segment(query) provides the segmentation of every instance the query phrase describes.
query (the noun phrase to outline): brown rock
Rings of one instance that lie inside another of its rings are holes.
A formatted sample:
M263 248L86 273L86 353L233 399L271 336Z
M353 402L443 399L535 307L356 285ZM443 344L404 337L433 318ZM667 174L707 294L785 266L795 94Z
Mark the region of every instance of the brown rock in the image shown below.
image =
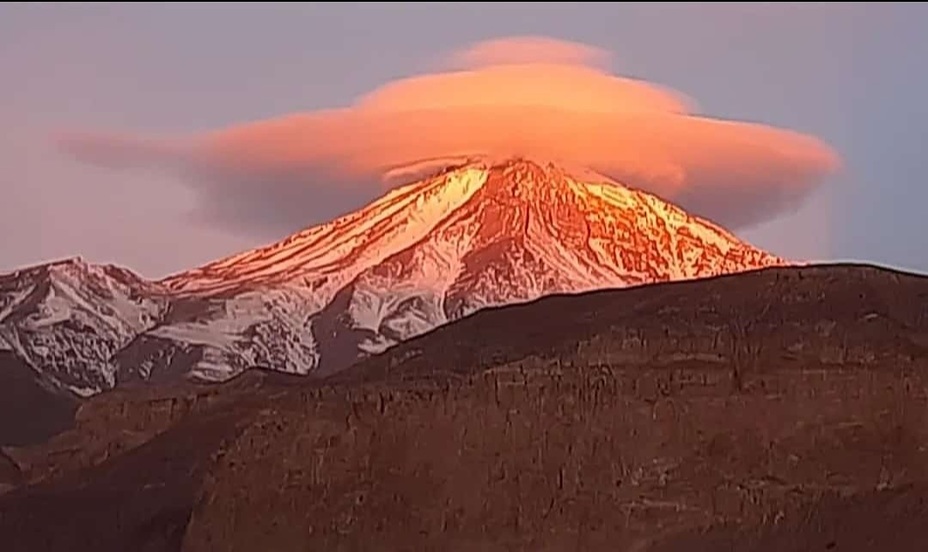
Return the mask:
M0 497L0 540L7 550L303 551L308 550L700 550L909 550L928 539L923 507L928 475L928 279L866 267L836 266L770 270L703 281L545 299L535 303L483 312L392 349L323 384L262 380L251 387L218 391L215 400L172 398L170 407L124 395L90 417L102 421L116 411L148 432L148 440L102 461L84 461Z

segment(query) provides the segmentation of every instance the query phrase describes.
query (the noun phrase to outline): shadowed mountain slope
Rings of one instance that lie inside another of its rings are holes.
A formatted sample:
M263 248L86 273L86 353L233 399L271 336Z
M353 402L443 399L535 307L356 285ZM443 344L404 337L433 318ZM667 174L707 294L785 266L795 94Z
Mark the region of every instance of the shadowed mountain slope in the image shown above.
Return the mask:
M928 539L928 525L906 521L923 518L924 485L928 484L928 279L870 267L838 265L766 270L705 280L543 299L530 304L483 311L398 346L324 382L269 379L266 373L246 374L215 392L181 387L155 398L129 393L105 406L106 393L83 406L76 428L55 441L95 437L97 450L115 451L95 458L51 446L6 451L26 479L36 482L0 495L0 537L7 550L118 550L209 551L386 550L676 550L727 551L734 544L757 544L763 552L785 542L798 551L814 546L853 552L884 550L879 535L889 529L906 534L908 544ZM117 450L105 445L126 435L91 428L124 427L143 437ZM836 541L834 526L853 521L855 530ZM51 466L31 467L28 458L56 457Z

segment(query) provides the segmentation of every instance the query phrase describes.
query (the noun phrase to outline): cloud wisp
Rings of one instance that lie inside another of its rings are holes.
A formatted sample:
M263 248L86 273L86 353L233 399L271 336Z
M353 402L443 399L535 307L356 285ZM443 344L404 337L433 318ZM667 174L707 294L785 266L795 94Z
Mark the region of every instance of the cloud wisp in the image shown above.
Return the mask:
M366 94L348 108L296 113L278 118L242 124L196 136L152 138L82 132L59 137L59 146L79 159L109 167L162 169L179 172L199 195L196 217L239 231L277 235L321 221L355 207L395 184L405 168L428 166L449 158L524 156L588 168L616 180L659 195L699 215L736 229L763 222L797 207L810 191L839 166L839 157L817 138L763 125L715 119L698 114L694 102L678 92L646 82L612 75L607 70L609 55L592 47L530 36L484 42L449 57L449 64L457 69L398 80Z

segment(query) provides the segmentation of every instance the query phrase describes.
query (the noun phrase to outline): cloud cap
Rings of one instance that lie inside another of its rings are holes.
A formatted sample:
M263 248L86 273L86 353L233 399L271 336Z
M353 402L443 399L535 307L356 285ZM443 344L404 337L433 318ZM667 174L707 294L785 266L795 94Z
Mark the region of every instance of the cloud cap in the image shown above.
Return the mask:
M442 163L447 158L524 156L588 168L622 182L658 195L725 226L738 229L762 222L794 208L841 163L836 153L815 137L763 125L715 119L697 114L694 101L671 89L607 73L608 54L593 47L538 37L519 37L483 42L450 56L449 62L460 69L388 82L346 108L300 113L238 125L197 136L157 139L85 133L67 135L59 144L80 159L111 166L151 166L180 171L201 194L200 216L230 227L289 232L355 207L396 182L385 177L403 172L403 167Z

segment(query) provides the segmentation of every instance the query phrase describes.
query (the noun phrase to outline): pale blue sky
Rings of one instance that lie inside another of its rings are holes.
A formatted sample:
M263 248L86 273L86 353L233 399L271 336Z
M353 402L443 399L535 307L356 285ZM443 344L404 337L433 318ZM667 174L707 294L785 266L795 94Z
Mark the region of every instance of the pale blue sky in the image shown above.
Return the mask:
M136 133L201 131L295 111L345 105L386 81L432 69L442 54L487 38L532 34L585 42L615 52L619 72L670 86L695 98L704 114L761 122L809 133L827 141L843 156L845 167L795 214L739 234L759 245L786 256L823 259L860 259L928 272L928 221L921 215L926 203L928 96L928 6L916 4L801 5L775 4L642 5L601 3L281 4L243 4L35 4L0 4L0 183L0 270L78 253L91 260L124 264L148 276L159 276L261 243L267 238L232 234L188 220L191 193L183 183L161 175L107 171L80 164L51 148L47 137L56 130L113 129Z

